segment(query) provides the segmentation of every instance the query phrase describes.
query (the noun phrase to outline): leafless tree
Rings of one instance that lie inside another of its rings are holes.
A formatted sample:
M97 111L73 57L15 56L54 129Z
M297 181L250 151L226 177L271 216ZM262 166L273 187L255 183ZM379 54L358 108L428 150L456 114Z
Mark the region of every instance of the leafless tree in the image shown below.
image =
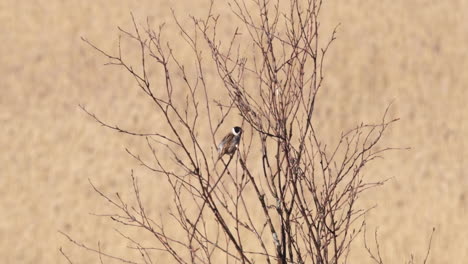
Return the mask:
M144 139L153 158L147 161L131 151L127 152L157 177L164 177L171 188L172 209L168 214L177 225L180 232L172 233L165 226L148 215L141 197L150 194L141 192L135 174L131 174L132 188L136 198L132 201L123 200L122 196L105 194L91 183L95 191L115 208L115 214L107 216L124 227L132 226L154 237L154 246L142 245L138 240L118 231L141 254L139 261L121 258L87 246L64 234L72 243L98 254L101 262L105 257L127 263L153 263L155 254L168 253L176 263L346 263L351 243L364 228L363 216L370 208L359 208L356 204L362 193L373 187L384 183L386 179L368 180L362 172L368 164L393 148L378 145L388 128L398 120L388 118L388 107L376 123L360 124L344 132L337 133L337 142L332 146L325 144L317 131L314 116L316 102L325 77L323 69L326 55L336 36L336 29L325 38L321 38L319 16L322 0L309 0L301 1L233 0L229 7L240 23L229 39L219 37L218 25L222 18L214 14L212 1L205 18L201 19L192 17L193 27L187 29L173 16L183 38L193 53L193 64L183 65L177 51L163 39L163 25L154 31L150 23L140 27L136 21L132 30L120 29L122 37L131 40L140 50L140 63L136 68L123 58L120 39L118 54L110 54L86 39L82 39L108 59L108 64L120 66L133 76L138 87L152 102L166 129L148 134L127 130L110 125L83 107L81 108L104 127ZM243 141L237 153L216 163L218 157L215 148L225 131L220 131L227 117L237 113L241 115L244 132ZM210 55L228 98L214 102L208 82L206 55ZM149 65L158 65L161 74L153 78L148 72ZM71 262L69 257L61 250L66 259Z

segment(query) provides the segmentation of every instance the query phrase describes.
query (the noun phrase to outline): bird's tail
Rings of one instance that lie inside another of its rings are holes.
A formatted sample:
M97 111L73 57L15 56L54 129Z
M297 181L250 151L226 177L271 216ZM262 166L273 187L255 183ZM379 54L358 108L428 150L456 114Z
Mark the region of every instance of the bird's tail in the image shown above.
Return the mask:
M214 164L215 167L219 161L220 159L221 161L222 155L219 155L215 163Z

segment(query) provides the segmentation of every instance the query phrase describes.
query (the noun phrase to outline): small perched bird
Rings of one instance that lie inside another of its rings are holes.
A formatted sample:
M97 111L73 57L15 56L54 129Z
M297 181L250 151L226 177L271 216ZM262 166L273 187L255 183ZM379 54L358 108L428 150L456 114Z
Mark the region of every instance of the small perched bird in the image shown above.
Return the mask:
M242 128L237 126L235 126L234 128L233 126L231 133L227 134L221 141L218 146L218 153L219 155L218 160L222 158L225 154L232 155L233 155L238 148L242 132Z

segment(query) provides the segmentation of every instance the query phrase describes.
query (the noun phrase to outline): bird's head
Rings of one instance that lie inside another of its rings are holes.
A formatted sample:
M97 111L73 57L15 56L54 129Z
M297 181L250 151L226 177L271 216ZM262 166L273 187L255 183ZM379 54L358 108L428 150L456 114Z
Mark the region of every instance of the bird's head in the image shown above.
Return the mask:
M235 126L234 128L233 126L232 133L233 135L237 136L241 135L242 131L242 128L237 126Z

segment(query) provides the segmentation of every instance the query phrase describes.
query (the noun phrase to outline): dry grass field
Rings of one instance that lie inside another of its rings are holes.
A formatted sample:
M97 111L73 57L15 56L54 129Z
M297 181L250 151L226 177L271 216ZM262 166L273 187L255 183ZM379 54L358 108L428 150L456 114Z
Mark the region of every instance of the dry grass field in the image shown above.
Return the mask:
M112 124L141 131L154 131L159 125L148 101L136 87L133 79L115 67L104 67L105 59L80 40L83 35L105 50L116 51L117 26L131 27L130 11L143 23L147 16L155 26L166 21L171 28L171 7L183 19L189 14L200 16L206 11L207 1L144 0L140 1L78 1L40 0L35 2L4 0L0 3L1 47L0 110L1 138L0 208L2 212L0 222L0 263L67 263L58 251L61 246L76 263L99 263L98 257L75 247L57 231L63 231L95 247L99 240L103 250L117 252L128 245L113 230L115 224L89 213L110 213L110 208L90 188L88 177L105 192L123 192L129 188L128 172L133 168L148 188L152 188L151 203L155 212L166 212L168 193L158 187L158 181L125 153L125 146L143 152L142 142L105 129L94 122L77 107L81 103ZM393 177L386 185L373 190L363 197L362 206L378 205L366 218L370 229L379 228L382 256L387 263L404 263L413 252L420 263L425 254L432 227L436 227L429 263L466 263L468 259L468 178L466 174L468 122L467 92L468 78L468 24L466 18L468 0L436 1L419 0L371 1L345 1L331 0L325 2L322 15L324 34L340 22L338 38L332 47L327 61L325 87L319 99L316 118L321 132L331 139L343 130L363 121L372 122L380 118L386 106L393 101L392 114L402 120L388 132L385 142L393 146L410 146L411 150L391 153L366 172L381 177ZM356 240L351 263L372 263L362 250L362 240ZM216 12L229 21L236 21L225 6L225 1L216 1ZM137 55L137 50L126 50L128 57ZM221 88L213 87L212 92L215 96ZM162 258L160 263L171 263ZM187 51L179 50L182 57Z

